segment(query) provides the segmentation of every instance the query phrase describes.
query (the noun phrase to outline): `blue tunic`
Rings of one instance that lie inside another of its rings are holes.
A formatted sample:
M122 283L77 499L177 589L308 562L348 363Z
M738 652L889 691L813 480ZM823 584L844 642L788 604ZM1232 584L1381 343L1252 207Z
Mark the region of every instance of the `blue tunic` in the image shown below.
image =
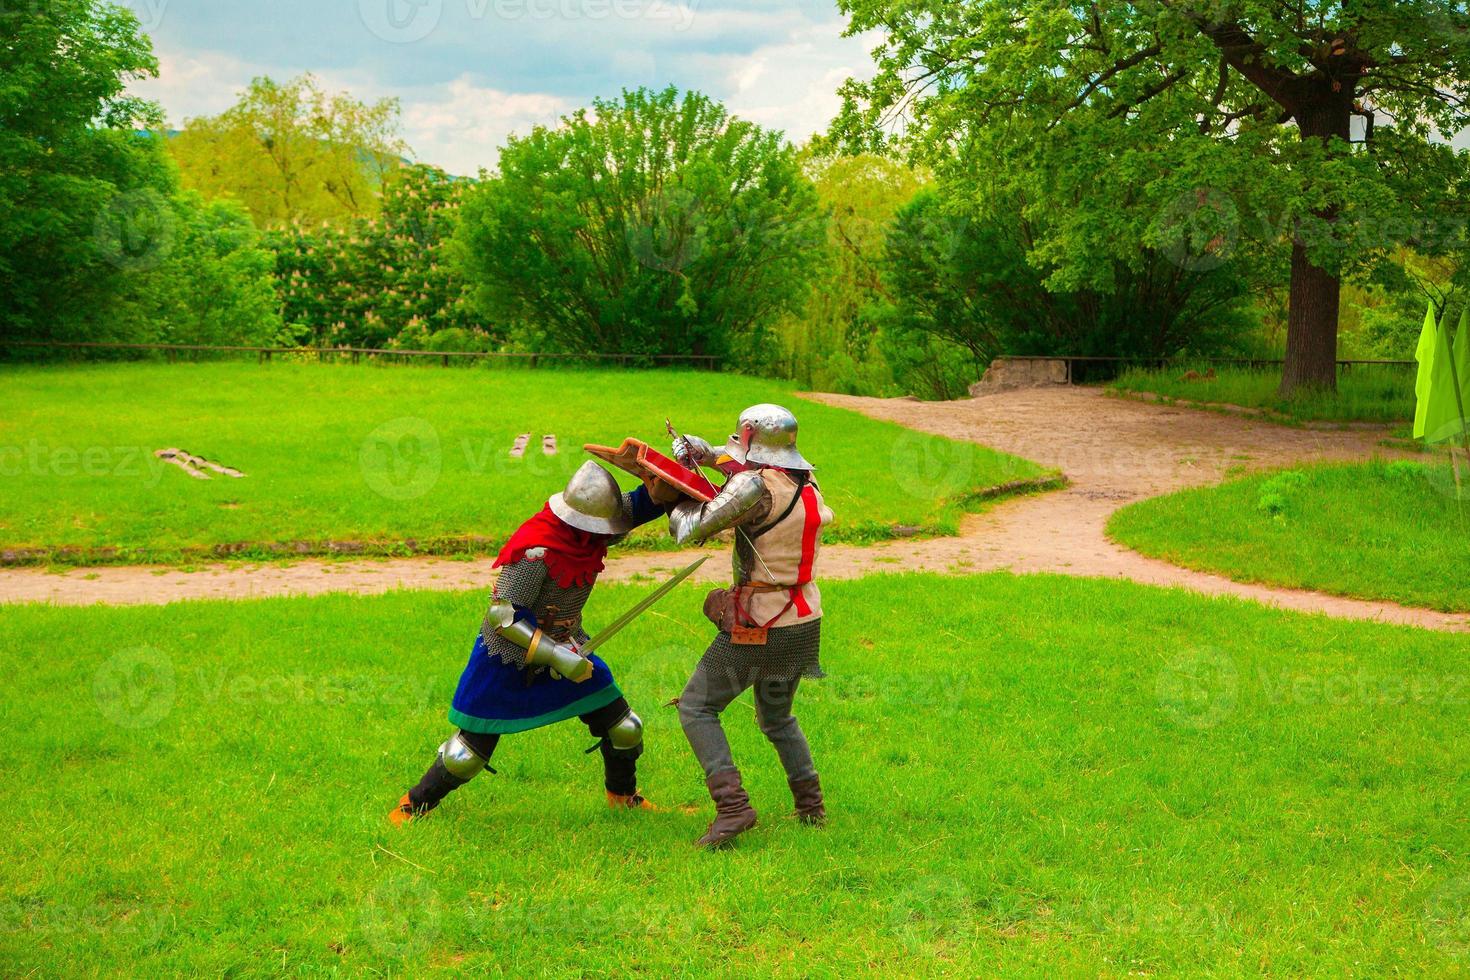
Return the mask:
M580 683L567 680L544 668L526 668L523 651L494 634L488 643L483 632L476 639L449 710L449 720L464 730L481 733L507 734L531 730L594 711L623 696L607 664L595 654L588 656L595 668L591 677ZM509 602L558 642L584 643L588 637L581 627L580 610L591 590L592 584L562 588L547 576L543 561L528 556L502 570L494 599ZM624 513L638 526L663 515L663 510L652 502L643 486L624 496Z
M469 661L460 679L449 715L450 720L459 727L471 732L505 734L526 731L585 714L607 705L622 695L607 664L595 654L589 655L595 670L588 680L578 683L558 677L547 669L528 675L525 668L514 666L487 652L483 637L477 636Z

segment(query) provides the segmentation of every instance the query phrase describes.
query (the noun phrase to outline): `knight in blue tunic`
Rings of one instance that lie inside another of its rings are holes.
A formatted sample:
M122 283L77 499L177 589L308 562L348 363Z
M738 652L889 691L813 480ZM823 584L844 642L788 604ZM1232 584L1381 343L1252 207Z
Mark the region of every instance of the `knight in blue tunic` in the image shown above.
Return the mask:
M448 717L460 729L441 746L421 781L403 796L389 818L398 825L430 812L449 794L486 769L502 735L532 730L576 716L600 742L609 806L652 810L637 788L636 763L642 751L642 723L620 691L607 664L595 654L584 656L578 650L588 639L580 618L610 544L627 532L667 513L661 501L678 499L656 482L624 494L608 471L589 461L574 475L564 491L552 497L543 510L520 527L499 554L495 565L501 569L487 612L456 691Z

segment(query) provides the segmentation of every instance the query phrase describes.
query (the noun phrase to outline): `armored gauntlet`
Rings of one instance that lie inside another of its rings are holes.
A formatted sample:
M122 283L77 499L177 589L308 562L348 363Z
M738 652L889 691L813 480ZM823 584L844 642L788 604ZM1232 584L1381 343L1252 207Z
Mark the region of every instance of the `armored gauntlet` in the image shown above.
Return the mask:
M527 621L515 619L515 609L511 603L496 603L491 610L491 619L496 622L496 633L525 650L527 664L549 667L571 681L580 683L590 678L594 670L593 662L568 646L556 643Z
M674 457L688 467L697 469L701 465L713 466L718 456L713 446L707 441L697 436L685 435L674 438L672 448Z

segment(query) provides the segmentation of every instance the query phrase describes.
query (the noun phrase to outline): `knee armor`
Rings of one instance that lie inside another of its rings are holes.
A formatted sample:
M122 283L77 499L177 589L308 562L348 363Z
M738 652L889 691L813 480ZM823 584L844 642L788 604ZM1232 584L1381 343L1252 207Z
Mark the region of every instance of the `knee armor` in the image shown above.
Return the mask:
M469 781L486 767L487 760L475 752L463 738L461 734L457 733L439 747L439 757L446 771L460 780Z
M643 725L638 715L630 711L624 718L609 728L606 737L613 748L623 750L637 748L641 743L642 739Z

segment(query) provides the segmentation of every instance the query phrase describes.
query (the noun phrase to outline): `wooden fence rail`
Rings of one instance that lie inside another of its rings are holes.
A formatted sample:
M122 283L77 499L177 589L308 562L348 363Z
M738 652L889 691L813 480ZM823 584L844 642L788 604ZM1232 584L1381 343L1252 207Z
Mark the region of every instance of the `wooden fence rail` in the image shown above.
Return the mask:
M723 361L716 355L596 353L472 352L449 352L347 347L318 348L310 347L268 347L225 345L154 344L91 342L0 341L0 349L14 348L81 352L90 350L129 351L164 353L172 363L183 353L256 354L260 362L270 361L274 356L316 356L319 361L346 356L356 363L363 357L387 359L433 358L446 367L457 361L474 360L500 360L520 362L534 368L544 361L579 361L614 362L622 366L651 362L659 364L682 364L716 371Z
M1089 375L1097 373L1086 371L1087 366L1096 366L1116 372L1131 367L1162 369L1196 367L1244 367L1254 370L1284 366L1284 358L1173 357L1169 358L1087 356L1033 356L1006 355L997 360L1023 362L1053 362L1065 364L1067 383L1090 379ZM1358 367L1414 368L1418 362L1410 360L1371 359L1337 359L1339 372L1346 372Z

